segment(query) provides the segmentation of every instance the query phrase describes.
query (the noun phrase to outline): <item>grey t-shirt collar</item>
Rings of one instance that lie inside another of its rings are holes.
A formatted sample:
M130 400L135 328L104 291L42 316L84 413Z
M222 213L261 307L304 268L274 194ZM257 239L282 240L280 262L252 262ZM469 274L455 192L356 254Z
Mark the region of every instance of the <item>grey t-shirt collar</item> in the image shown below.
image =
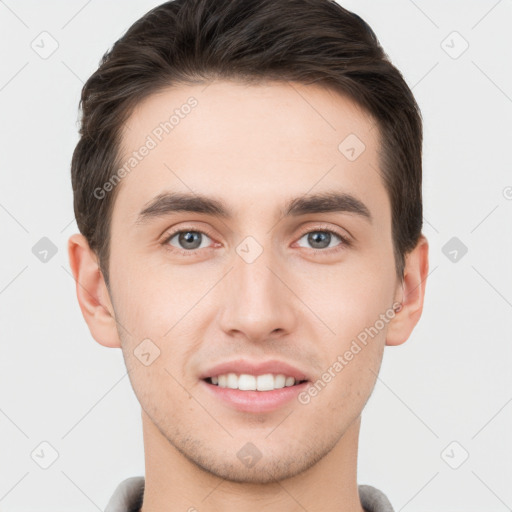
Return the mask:
M105 512L139 512L143 498L145 479L141 476L127 478L118 485L105 508ZM394 512L391 504L383 492L369 485L359 485L358 488L362 506L366 512Z

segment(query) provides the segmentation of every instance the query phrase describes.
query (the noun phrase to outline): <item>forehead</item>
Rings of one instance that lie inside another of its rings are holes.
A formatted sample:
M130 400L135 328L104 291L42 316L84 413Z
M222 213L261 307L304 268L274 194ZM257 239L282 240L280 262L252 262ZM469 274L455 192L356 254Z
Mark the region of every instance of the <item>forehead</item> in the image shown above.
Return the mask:
M284 202L291 197L332 190L350 193L378 208L386 208L387 199L378 168L379 132L372 118L349 99L323 87L284 82L274 82L258 85L247 85L224 80L207 84L183 85L168 88L150 96L137 105L124 127L119 160L124 169L114 213L119 212L131 218L149 201L163 191L195 192L222 198L236 211L246 210L248 205L260 208L271 201Z

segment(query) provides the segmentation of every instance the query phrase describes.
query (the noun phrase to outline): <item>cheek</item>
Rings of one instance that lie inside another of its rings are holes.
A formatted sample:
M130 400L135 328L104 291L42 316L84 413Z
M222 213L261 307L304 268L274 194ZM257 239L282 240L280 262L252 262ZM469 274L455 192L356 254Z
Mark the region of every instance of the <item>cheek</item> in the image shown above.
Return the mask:
M324 298L317 298L316 306L312 301L311 309L322 312L318 315L329 330L322 323L315 328L318 354L322 354L323 372L318 378L314 386L317 390L309 390L319 398L304 397L305 402L309 399L325 410L330 410L335 423L351 414L361 410L368 399L373 389L382 359L388 323L393 316L385 317L388 311L388 289L364 285L356 286L348 279L343 283L332 283L327 287Z
M207 314L214 310L215 304L210 303L214 294L205 294L219 279L212 270L201 273L195 265L183 266L173 266L161 263L154 265L149 262L142 264L134 260L124 262L112 276L112 285L115 292L115 307L118 323L118 330L122 343L123 353L127 367L133 374L133 381L141 391L151 389L157 393L158 384L153 390L152 382L170 382L170 388L179 392L170 374L174 375L181 381L189 376L180 375L182 363L190 358L190 354L199 350ZM142 353L148 353L154 361L146 369ZM192 381L186 385L193 385L196 381Z
M395 283L392 272L385 268L380 268L376 265L346 265L342 263L336 266L310 266L307 271L297 269L290 271L289 280L295 272L292 282L294 291L301 300L328 326L327 333L331 338L342 339L354 336L362 329L374 324L381 314L385 313L391 305Z
M388 324L394 315L391 309L394 281L385 270L375 267L366 266L356 271L340 266L335 272L333 266L328 273L320 270L308 273L306 277L301 277L295 284L300 287L299 295L310 309L315 312L320 321L314 319L306 329L312 328L312 339L316 340L318 351L322 358L324 373L320 378L319 389L325 384L331 391L323 392L321 400L325 400L338 411L346 406L364 402L373 388L382 357Z
M200 274L196 265L171 265L163 258L149 258L139 255L132 248L125 251L128 256L124 258L120 257L122 251L118 245L117 254L113 253L111 259L111 281L115 296L119 318L127 323L127 329L138 333L139 335L161 337L168 331L179 318L183 317L204 292L205 280L198 278Z
M176 353L176 347L168 347L161 342L158 356L148 365L143 358L139 359L140 351L131 349L123 350L126 365L133 390L139 402L145 411L161 425L171 425L185 413L180 412L194 405L191 397L194 393L195 382L190 382L184 379L178 368L174 368L172 364L173 359L181 360L183 354ZM148 352L152 355L153 349L146 347L144 352Z

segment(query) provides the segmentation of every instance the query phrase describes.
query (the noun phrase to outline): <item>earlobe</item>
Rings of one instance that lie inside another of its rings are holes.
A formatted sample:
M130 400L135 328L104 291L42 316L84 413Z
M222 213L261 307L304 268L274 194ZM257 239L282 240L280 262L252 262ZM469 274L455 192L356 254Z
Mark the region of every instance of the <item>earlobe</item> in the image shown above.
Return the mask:
M90 248L86 238L80 234L73 234L68 241L68 254L70 265L76 284L76 292L80 308L85 320L94 339L103 346L115 348L120 348L121 344L117 330L114 312L108 291L95 254Z
M409 337L421 316L423 308L426 280L428 273L428 242L424 235L421 235L416 247L406 256L406 261L404 273L404 280L400 287L400 296L397 302L401 302L401 306L398 311L395 309L395 315L389 324L386 339L386 345L391 346L399 345L405 342Z

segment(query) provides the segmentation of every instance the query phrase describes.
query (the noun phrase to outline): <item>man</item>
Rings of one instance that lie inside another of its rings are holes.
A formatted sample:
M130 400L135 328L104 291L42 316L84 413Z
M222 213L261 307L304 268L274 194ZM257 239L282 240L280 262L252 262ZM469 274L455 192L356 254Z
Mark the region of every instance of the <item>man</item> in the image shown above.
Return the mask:
M176 0L157 7L135 23L104 58L83 88L81 137L73 155L72 174L76 218L81 233L69 238L69 255L81 310L95 340L104 346L121 348L134 392L141 405L145 455L145 476L122 481L107 506L108 511L298 511L388 512L394 509L381 490L357 483L357 455L361 413L375 385L385 346L405 343L421 316L428 265L428 247L422 227L421 168L422 129L420 111L400 72L388 61L373 32L362 19L329 0Z

